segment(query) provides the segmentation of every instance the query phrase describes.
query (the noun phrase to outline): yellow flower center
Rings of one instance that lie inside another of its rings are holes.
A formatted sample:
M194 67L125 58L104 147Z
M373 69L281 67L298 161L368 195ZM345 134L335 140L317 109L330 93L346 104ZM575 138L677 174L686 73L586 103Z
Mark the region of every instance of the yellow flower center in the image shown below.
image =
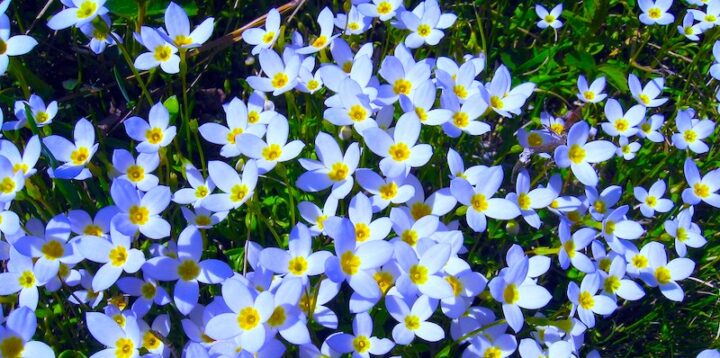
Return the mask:
M687 230L684 228L677 228L676 235L676 237L679 241L684 242L686 239L687 241L687 235L688 237Z
M262 42L266 44L270 44L273 40L275 36L275 32L269 31L271 32L267 32L263 35Z
M0 55L2 55L6 53L7 51L7 44L4 40L0 39Z
M288 271L292 274L298 276L304 275L308 268L308 263L304 256L298 256L292 258L288 263Z
M683 31L685 35L692 35L694 34L694 30L692 26L688 26L683 29L685 31Z
M195 222L197 226L205 227L203 226L209 226L212 222L211 218L206 215L198 215L197 217L196 215Z
M413 247L416 245L419 238L417 232L411 229L409 229L402 232L401 236L401 240L409 245Z
M145 175L144 168L138 165L131 165L127 170L127 176L130 181L135 183L139 182L143 180Z
M468 93L467 88L466 90L465 86L461 85L458 84L453 87L453 90L457 97L461 99L465 99L467 97Z
M321 230L324 229L324 221L329 217L326 215L321 215L316 218L316 223L317 225Z
M545 22L549 24L553 23L555 21L556 17L550 14L549 14L544 17Z
M452 120L454 125L459 128L465 128L469 123L469 118L466 112L457 112L453 115Z
M655 7L652 8L648 10L648 16L652 19L658 19L662 16L662 12L659 8Z
M613 235L614 234L615 226L616 223L613 221L608 220L605 225L605 233L609 235Z
M265 160L270 161L275 161L279 159L282 154L282 150L281 146L275 143L273 143L262 149L262 156Z
M573 163L578 164L582 163L586 157L586 153L585 149L578 144L573 144L570 149L568 153L569 158Z
M349 168L344 162L338 162L333 164L329 173L328 172L328 177L333 181L341 181L346 179L349 173Z
M580 295L578 301L579 301L579 305L584 309L589 310L593 307L594 307L595 302L594 301L594 297L587 291L583 291Z
M326 36L322 35L321 35L313 41L312 46L316 48L321 48L325 46L327 44L328 40Z
M353 65L353 62L351 61L345 61L342 66L342 70L346 73L350 73L352 69Z
M629 127L629 122L624 118L620 118L615 121L614 124L615 129L619 132L625 132Z
M716 15L708 14L705 16L705 20L706 22L710 22L712 23L716 21L717 19Z
M370 236L370 228L365 224L363 223L359 223L355 225L355 233L356 241L359 242L363 242L367 240Z
M671 280L671 273L668 268L664 266L659 266L661 267L656 268L654 274L659 284L666 284L670 282Z
M76 14L79 19L83 19L87 18L91 16L96 13L97 8L97 4L93 1L89 0L85 0L77 9L77 10Z
M229 144L235 144L236 142L236 136L241 134L243 133L243 129L238 127L234 128L227 133L226 139Z
M456 298L457 297L463 292L464 288L464 286L461 281L454 276L449 275L445 277L445 280L449 283L453 290L453 294Z
M154 298L156 294L157 290L155 285L149 282L145 282L141 287L141 291L142 297L143 297L149 300Z
M126 262L128 258L128 254L127 249L123 246L117 246L109 252L108 256L112 265L117 267L119 266L123 266Z
M410 157L411 151L405 143L402 142L391 145L388 152L392 159L396 161L401 162L406 160Z
M89 224L84 228L83 232L85 235L96 236L103 236L104 234L103 230L97 225L93 224Z
M70 272L70 268L65 264L61 262L59 266L58 273L58 277L64 279L68 276Z
M24 341L20 338L16 336L10 336L0 341L0 356L7 358L20 358L24 350Z
M144 333L143 338L143 347L148 350L151 351L156 349L160 347L161 343L161 342L152 332L148 331Z
M573 240L568 240L563 244L563 248L570 258L572 258L574 257L576 253L575 248L575 244Z
M563 124L559 123L552 123L550 127L551 131L558 135L562 135L565 129Z
M28 165L24 163L15 163L13 167L13 173L18 173L16 172L21 171L26 175L29 169Z
M170 45L166 44L165 44L157 46L154 50L154 57L156 61L160 62L164 62L168 61L171 57L172 53L172 49Z
M608 272L612 262L608 257L603 257L599 262L599 268L604 271Z
M356 255L351 251L347 251L340 256L340 262L341 268L344 273L348 275L353 275L358 272L361 261L360 257Z
M417 31L418 35L422 37L426 37L430 35L431 31L432 30L430 26L426 24L422 24L418 26Z
M131 339L123 337L117 340L115 344L116 349L115 350L115 354L116 358L129 358L133 356L135 352L134 344Z
M119 313L114 315L113 314L112 318L119 326L124 328L126 323L126 319L125 316Z
M488 203L486 198L484 194L479 193L475 193L471 198L471 205L475 211L483 212L488 209Z
M638 254L633 257L631 261L632 265L639 269L647 268L648 264L648 259L643 255Z
M241 201L248 194L249 190L247 186L243 184L236 184L231 188L230 199L231 201L236 202Z
M419 317L415 315L410 314L405 317L404 321L405 325L408 330L413 331L419 328L420 326L420 321Z
M421 218L431 214L432 210L430 206L422 202L417 202L412 204L411 209L411 216L415 219L413 220L418 220Z
M285 309L281 306L277 306L274 310L267 322L271 327L278 327L285 323L287 317L286 314Z
M254 124L258 122L260 118L260 116L258 112L256 111L250 111L248 114L248 121L250 124Z
M352 31L357 31L360 27L360 25L356 22L352 22L348 23L348 29Z
M93 38L94 38L99 41L105 41L107 38L107 33L99 30L97 29L93 29L92 34Z
M41 247L41 251L46 259L51 260L55 260L60 258L64 256L64 249L63 245L59 242L55 240L49 240Z
M44 123L48 121L49 117L48 113L41 111L36 114L35 118L38 123Z
M308 82L307 86L308 90L313 91L319 87L319 83L317 80L313 79L309 81Z
M381 15L385 15L391 12L392 10L392 6L389 2L385 1L382 1L381 3L377 5L377 12Z
M298 304L300 309L307 314L310 315L315 305L315 301L314 296L313 296L306 293L302 295Z
M572 222L576 222L580 221L581 217L581 214L576 210L577 211L573 211L567 214L568 219L572 221Z
M693 191L696 196L700 198L705 198L709 196L710 194L710 188L708 185L701 182L699 182L693 185Z
M130 208L129 213L129 218L131 222L136 225L143 225L147 223L149 219L149 210L143 206L134 205Z
M394 182L389 182L391 183L384 184L379 187L379 191L380 195L383 200L390 200L394 198L397 194L398 190L398 185Z
M599 199L594 202L593 207L595 211L602 214L606 212L606 205L603 200Z
M73 151L72 152L70 158L71 158L71 162L75 165L81 165L85 164L89 157L89 152L88 148L83 146L78 148Z
M483 353L483 358L501 358L502 356L502 352L498 347L492 346L485 350L484 355Z
M530 209L531 201L531 199L527 193L520 193L517 198L518 204L518 205L522 210L526 210Z
M360 122L364 121L367 117L367 110L362 106L357 104L352 106L348 112L348 115L352 121L356 122Z
M29 288L34 287L36 283L36 279L34 274L32 270L27 270L22 272L22 273L18 279L19 285L24 288Z
M650 124L646 122L641 125L641 129L644 133L648 133L650 132L652 128Z
M418 285L424 284L428 278L428 269L425 267L417 264L410 267L409 276L412 282Z
M647 205L652 208L657 204L657 198L654 196L647 196L646 200L645 201L646 205Z
M507 285L503 291L503 298L506 304L513 304L519 300L519 291L516 285L511 283Z
M596 96L594 92L589 90L584 92L583 91L583 96L588 100L594 100L595 96Z
M394 285L394 277L388 272L382 271L378 271L373 274L374 279L378 285L383 295Z
M207 186L203 185L200 186L199 185L195 191L195 197L199 199L206 197L209 193L209 190Z
M409 81L405 79L399 79L394 82L393 89L395 93L395 94L399 95L400 94L408 95L410 92L412 88L412 83Z
M683 132L683 139L688 143L694 143L697 139L697 134L694 130L690 129L687 130Z
M534 147L538 147L542 145L543 144L543 140L541 135L535 132L531 132L528 136L528 142L529 146Z
M271 81L271 85L276 89L279 89L284 87L288 84L289 80L288 76L283 72L277 72L273 77Z
M251 330L257 326L260 322L260 316L258 311L253 307L244 307L239 313L237 319L238 324L242 330Z
M182 35L177 35L174 39L174 41L175 45L179 47L184 46L190 45L194 42L191 40L193 39L188 36Z
M612 294L616 292L620 287L621 283L620 279L616 276L612 275L606 278L603 286L605 291Z
M157 127L154 127L146 131L145 136L148 142L152 144L158 144L163 140L164 136L163 130Z
M499 96L493 95L492 97L491 95L490 101L491 107L495 108L496 109L502 109L504 105L503 101L502 100Z
M186 259L179 264L177 268L177 272L181 279L185 281L190 281L195 279L199 275L200 271L200 267L194 260L190 259Z
M639 97L640 101L645 105L648 105L650 103L650 99L648 95L643 93L644 94L640 94Z

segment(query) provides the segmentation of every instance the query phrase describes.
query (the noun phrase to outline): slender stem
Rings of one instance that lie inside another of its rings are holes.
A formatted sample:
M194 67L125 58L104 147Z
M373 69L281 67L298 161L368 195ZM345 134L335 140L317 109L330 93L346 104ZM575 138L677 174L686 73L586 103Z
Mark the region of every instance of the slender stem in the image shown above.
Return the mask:
M182 86L182 97L183 101L182 116L182 122L181 126L184 130L187 143L190 144L191 142L190 125L190 118L188 97L187 74L187 50L181 48L179 52L181 61L180 62L180 74ZM188 145L189 158L192 158L193 150L193 145Z
M110 31L108 31L108 36L110 36L116 44L123 56L138 83L145 98L148 102L149 105L153 103L152 97L148 91L146 86L144 82L140 76L137 69L135 68L134 63L127 50L124 45L117 36ZM137 106L139 107L140 102Z

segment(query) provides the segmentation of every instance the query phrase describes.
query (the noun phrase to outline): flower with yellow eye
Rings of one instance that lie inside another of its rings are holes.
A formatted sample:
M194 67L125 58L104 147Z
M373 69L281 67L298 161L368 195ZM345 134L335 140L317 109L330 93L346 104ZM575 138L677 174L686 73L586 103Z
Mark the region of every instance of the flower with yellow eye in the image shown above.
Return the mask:
M300 278L304 287L308 282L308 276L314 276L320 274L324 271L326 259L332 255L329 251L324 251L312 252L312 240L308 227L299 222L292 230L290 234L288 244L289 250L286 251L279 248L270 247L263 249L259 256L259 263L265 268L279 275L283 275L289 279L296 278Z
M640 122L645 118L646 108L641 105L636 105L630 108L627 112L623 112L621 105L614 99L608 99L605 106L605 115L608 121L601 124L603 129L609 136L619 136L628 137L636 134L639 130L637 127Z
M0 152L12 165L13 171L18 172L22 172L27 179L38 171L35 168L41 152L41 144L39 135L34 135L28 140L22 155L16 146L12 142L5 140L0 140Z
M224 157L235 157L241 154L240 150L236 144L236 139L240 134L247 133L262 137L265 133L265 125L256 122L251 124L248 120L248 109L244 102L236 97L223 106L226 116L227 127L220 124L211 122L203 124L199 127L199 131L203 138L212 143L222 145L220 154Z
M613 297L618 296L626 300L634 301L643 297L645 293L639 284L630 279L626 278L626 262L624 258L620 256L614 256L607 273L601 270L597 272L602 278L602 292Z
M307 93L313 94L318 91L322 89L324 84L322 78L321 71L316 71L313 75L314 60L313 56L305 59L299 71L298 85L297 85L296 89L302 92Z
M635 158L636 154L641 147L641 144L637 142L630 142L630 139L627 137L621 136L618 142L618 146L616 151L616 155L625 159L626 160L631 160Z
M332 196L328 196L322 209L322 210L315 204L309 201L303 201L298 204L298 209L303 219L311 225L309 229L312 236L316 236L324 232L324 222L329 218L335 216L339 200Z
M109 205L98 210L94 219L86 212L83 210L70 210L67 215L72 232L78 235L84 235L93 236L101 238L105 238L110 231L112 218L120 211L115 205Z
M192 188L184 188L180 189L173 194L172 200L179 204L192 204L195 208L203 206L204 200L215 190L215 185L211 178L205 179L200 171L190 164L188 164L185 171L187 180L191 187Z
M379 164L382 173L388 177L393 177L406 176L412 167L419 167L425 165L430 159L432 155L432 147L427 144L417 144L420 132L421 126L420 122L411 118L407 117L398 121L394 129L392 137L385 131L377 127L365 129L361 134L365 140L366 144L372 152L383 158Z
M695 23L694 14L688 11L684 17L681 25L677 26L678 32L684 36L691 41L699 41L700 39L699 35L703 33L705 30L702 23Z
M371 22L372 19L362 14L355 5L352 5L347 14L339 13L337 14L334 22L336 27L343 31L345 35L362 34L370 28Z
M202 207L198 207L193 210L189 209L185 207L181 207L181 209L183 216L187 222L188 225L193 225L200 229L208 229L225 219L229 211L223 211L215 213Z
M386 299L386 305L389 313L398 323L392 330L393 339L397 344L406 345L411 344L416 336L426 341L433 342L437 342L445 337L444 331L438 324L427 321L437 308L437 300L424 295L419 297L412 305L403 298L395 295L389 295Z
M570 282L567 291L567 296L573 305L571 316L577 311L579 319L589 328L595 327L595 313L604 316L613 313L617 308L617 304L614 299L605 295L596 294L600 288L601 282L601 278L599 274L591 274L584 277L579 287L575 282Z
M150 309L155 304L159 306L163 306L170 303L170 297L165 289L154 280L148 277L142 279L135 277L124 277L117 280L117 285L120 290L126 294L132 296L137 297L131 306L132 311L140 317L144 316Z
M83 180L92 176L89 170L85 167L90 161L99 146L95 141L95 133L93 125L86 118L82 118L75 124L74 135L74 143L58 135L53 135L43 138L43 142L52 154L56 160L65 163L56 168L50 168L48 171L51 177L62 179L68 179Z
M2 127L5 130L14 130L28 126L28 114L31 115L37 127L42 127L51 124L58 111L57 101L52 101L46 105L41 97L33 93L28 100L20 100L15 102L14 107L14 113L17 120L4 123Z
M170 144L176 135L176 126L169 126L169 112L162 103L157 103L150 108L149 115L149 120L147 121L139 117L132 117L126 120L124 123L127 134L134 140L139 142L135 149L141 153L153 153Z
M360 159L360 151L358 143L351 143L343 156L339 146L335 140L328 134L321 132L317 135L315 142L315 147L319 161L308 159L300 159L300 164L308 171L302 174L298 179L296 183L297 187L302 190L308 192L315 192L324 190L329 187L332 187L331 195L339 199L344 198L350 191L354 184L353 175Z
M294 140L288 143L289 125L287 119L281 116L279 116L268 125L266 137L267 142L255 135L247 133L237 137L236 145L242 153L248 157L256 160L259 175L263 174L273 169L277 163L288 161L297 157L304 146L303 142L299 140Z
M222 340L235 339L245 351L256 352L264 345L269 328L266 324L272 316L275 307L274 302L274 295L268 291L264 291L257 294L256 290L248 287L245 282L238 279L232 278L222 282L222 299L231 312L217 314L206 323L205 334L215 340Z
M677 115L675 121L678 132L672 135L672 144L680 150L689 149L693 152L699 154L706 153L709 149L709 147L703 140L712 135L715 129L715 123L707 118L701 120L695 119L695 112L694 109L680 110Z
M142 348L152 355L163 356L163 354L168 354L169 349L165 345L172 325L168 314L159 314L153 321L151 327L143 319L138 319L138 323L140 326L140 332L142 343Z
M518 115L522 112L521 108L535 89L535 84L531 82L526 82L511 89L512 79L510 73L506 66L501 65L495 72L491 81L485 85L486 91L480 92L486 96L485 101L493 111L504 117L510 117L513 115Z
M638 126L640 130L636 134L641 138L646 138L651 141L657 143L661 143L664 141L664 137L661 132L664 122L664 116L660 114L655 114L649 117L640 122L639 126Z
M80 262L83 258L74 248L72 244L68 241L71 231L71 226L68 219L65 215L61 214L52 218L47 224L45 230L38 230L39 232L25 236L22 236L13 244L16 250L27 257L37 258L35 265L38 273L36 279L42 282L47 282L58 274L61 264L70 265Z
M138 357L140 349L143 348L143 342L137 320L133 315L124 320L124 325L119 324L114 318L106 314L98 312L86 312L87 328L95 339L107 348L95 354L97 356L124 358Z
M509 200L515 202L520 210L524 220L531 226L538 229L542 223L540 218L535 210L544 208L550 205L553 200L557 198L557 194L552 190L548 188L537 188L530 190L531 181L530 176L527 170L523 169L518 175L516 182L516 193L510 193L505 197Z
M223 162L219 161L211 161L208 165L209 178L223 193L219 193L211 194L203 201L202 206L210 211L219 212L231 210L239 207L253 196L258 179L258 173L256 161L251 160L246 163L242 173L242 179L235 169Z
M99 29L92 23L87 23L80 26L80 29L83 34L91 40L87 45L94 54L101 54L108 46L112 46L116 44L115 39L121 39L120 35L110 30L111 26L111 21L108 15L102 15L101 17L105 24L107 29Z
M180 58L177 54L178 50L176 46L159 34L157 30L146 26L142 26L140 34L143 46L147 48L149 52L142 53L134 60L134 66L140 70L148 70L160 66L163 71L170 74L175 74L179 72L180 68Z
M637 3L643 12L639 17L641 22L646 25L651 25L655 24L662 25L667 25L674 22L674 16L668 12L672 4L673 0L641 0ZM698 17L700 20L702 17Z
M599 77L594 80L589 87L586 79L584 75L579 75L577 82L577 87L578 91L577 96L581 101L588 103L597 103L602 101L608 96L604 93L601 93L605 90L606 81L605 77Z
M537 22L537 26L542 29L549 27L554 29L558 29L562 27L563 23L559 19L561 15L563 9L563 5L561 4L556 5L549 13L546 8L540 4L535 4L535 11L537 15L541 20Z
M669 199L663 198L667 186L663 180L657 180L647 191L643 188L638 186L634 188L634 196L640 203L640 209L642 214L646 217L653 217L656 211L663 213L670 211L673 207L673 202Z
M358 169L356 172L356 178L360 186L373 196L371 198L373 208L373 212L377 212L386 208L390 203L397 204L401 204L406 202L411 199L415 191L412 186L405 182L404 178L384 178L370 169Z
M469 226L476 232L484 232L487 226L487 217L503 220L509 220L521 215L520 207L511 200L499 198L493 198L502 184L503 176L503 172L500 166L486 168L483 172L481 177L486 179L473 187L467 180L461 178L453 179L450 186L452 195L462 204L468 206L466 214L466 220Z
M680 212L675 219L665 221L664 228L666 233L675 239L675 247L676 251L681 258L687 255L687 247L698 248L704 246L708 241L703 237L701 228L696 224L692 222L692 217L694 213L693 207L689 207Z
M636 221L625 218L629 209L629 205L623 205L609 212L602 221L602 234L610 248L618 254L624 254L632 246L624 240L635 240L642 236L645 232L644 228Z
M159 166L160 159L157 153L140 153L136 160L127 150L121 149L116 149L113 153L112 161L115 169L121 174L118 178L126 180L142 191L146 192L158 185L159 180L157 176L150 173Z
M147 237L154 239L161 239L170 235L170 225L166 220L161 217L161 213L169 204L171 195L170 190L167 186L157 186L143 194L137 191L133 184L126 180L122 179L117 179L113 181L110 189L111 195L120 212L113 218L112 223L119 231L126 235L133 235L138 231Z
M558 232L561 244L558 256L561 268L565 270L569 268L570 264L579 270L586 273L591 273L595 271L595 266L591 260L582 252L594 239L598 235L596 231L590 228L582 228L571 235L569 222L561 221L559 227Z
M290 90L296 86L301 62L300 56L296 54L294 50L286 47L282 59L273 49L264 49L259 52L259 61L263 72L267 77L253 76L247 77L247 82L254 90L264 92L270 92L277 96Z
M37 278L42 274L39 267L35 266L31 257L22 254L16 250L11 249L9 255L9 261L7 261L7 271L0 273L0 295L5 296L18 293L18 304L23 307L27 307L34 311L37 306L39 298L38 287L46 284L46 282L41 281Z
M3 334L0 338L0 352L5 358L34 357L55 357L53 349L46 344L39 341L33 341L32 338L35 333L37 325L37 319L34 310L27 307L20 307L11 311L4 326L0 326Z
M616 148L611 142L602 140L587 142L589 136L590 128L586 122L583 121L573 124L568 133L567 144L558 146L555 150L554 157L556 164L561 168L571 167L572 172L581 183L590 186L596 186L598 181L598 175L589 163L598 163L612 158L615 154Z
M442 277L443 273L442 269L446 264L450 257L452 248L448 243L436 244L425 248L425 250L419 257L414 248L402 241L396 241L394 245L395 247L395 256L403 272L397 280L396 286L400 293L405 297L414 297L420 295L424 295L434 299L441 299L450 297L454 295L453 289L449 282Z
M373 335L373 321L369 313L365 312L356 314L353 320L353 334L344 333L338 332L329 336L326 341L329 347L334 351L340 353L353 353L352 357L368 357L371 355L384 356L396 345L393 341L387 338L378 338Z
M638 78L631 73L628 78L628 84L634 99L641 105L649 108L653 107L657 107L668 101L668 98L656 98L662 93L664 86L664 80L662 77L651 79L643 88Z
M720 187L720 169L715 169L709 172L705 176L701 176L697 166L692 158L687 158L684 165L684 172L689 187L682 192L682 199L685 204L696 205L702 201L717 208L720 208L720 196L717 192Z
M386 217L380 217L373 221L373 211L371 202L369 198L360 192L354 196L350 202L348 212L348 216L355 228L355 234L358 245L362 245L363 243L375 240L382 240L386 238L392 227L392 223L390 219Z
M78 249L80 254L88 260L102 264L102 266L96 273L92 281L92 287L93 291L98 292L109 288L116 282L123 272L132 274L138 271L145 261L145 257L142 251L131 247L131 237L122 233L113 225L110 234L110 240L100 239L94 236L81 236L75 245Z
M387 83L380 86L378 96L381 103L387 105L395 103L401 96L413 97L414 93L421 84L429 79L431 74L431 69L427 63L410 61L405 62L396 56L385 56L378 72ZM408 49L402 46L406 51Z
M447 14L443 17L439 6L436 0L425 0L422 16L417 15L412 11L404 11L399 14L399 17L406 29L412 31L405 39L404 44L411 49L418 48L425 44L432 46L436 46L445 34L440 29L451 27L456 18L455 15Z
M599 193L597 187L587 186L585 188L586 204L588 206L588 210L595 221L602 221L605 216L611 211L621 198L622 192L622 187L615 185L607 187Z
M281 19L279 11L274 8L269 11L265 20L265 29L257 28L251 28L242 33L243 40L249 44L254 46L251 52L253 56L256 55L263 49L267 49L272 48L280 33Z
M450 110L451 112L450 118L442 124L442 128L447 135L452 138L456 138L465 133L475 136L489 132L491 129L490 125L477 119L484 114L488 106L480 92L469 98L461 105L457 96L453 92L445 91L441 98L443 104L443 108Z
M336 98L339 100L331 102L329 106L323 113L323 118L337 126L352 125L357 133L361 133L368 128L377 127L377 123L373 118L373 111L371 103L368 97L363 92L363 90L357 82L350 77L346 77L340 81L339 91Z
M180 233L177 243L177 257L157 256L148 260L143 266L144 275L159 281L176 281L173 295L176 307L182 314L186 315L196 307L199 297L199 283L210 284L221 283L233 275L232 269L224 262L214 259L201 260L203 249L203 239L199 230L193 225L189 225Z
M371 2L363 3L358 5L358 9L361 14L373 18L378 18L382 21L386 21L391 19L397 15L397 11L401 9L403 4L401 0L372 0Z
M207 41L212 34L214 22L212 17L206 19L191 32L189 20L187 15L182 7L171 1L165 12L165 26L168 33L158 32L161 36L165 37L165 40L178 48L183 49L198 47Z
M9 203L15 198L17 192L23 189L25 183L24 174L20 171L15 171L11 162L3 156L0 155L0 202Z
M684 280L690 276L695 268L695 262L688 258L676 258L668 262L665 247L659 243L656 245L652 245L648 251L647 256L648 261L647 265L648 269L640 273L640 277L649 287L659 287L663 295L668 299L679 302L683 300L684 296L684 292L682 288L676 281Z
M64 2L62 3L68 7L51 17L47 24L52 30L59 30L74 26L78 27L91 22L99 15L105 15L108 11L108 9L104 7L106 0L73 0Z
M317 21L320 29L320 34L316 37L306 46L297 50L297 54L309 54L317 52L323 49L329 45L333 39L339 35L332 36L332 34L334 27L334 16L330 8L326 7L319 13Z

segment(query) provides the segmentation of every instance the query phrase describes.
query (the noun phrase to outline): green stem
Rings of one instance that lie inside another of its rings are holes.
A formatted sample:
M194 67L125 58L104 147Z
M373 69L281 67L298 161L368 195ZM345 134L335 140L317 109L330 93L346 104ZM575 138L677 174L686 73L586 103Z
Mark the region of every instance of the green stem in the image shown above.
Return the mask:
M135 78L138 83L145 98L148 102L149 105L153 103L152 97L148 91L146 86L139 73L135 66L133 61L124 45L112 32L108 31L108 36L110 36L115 42L132 72ZM140 102L137 106L139 107Z
M186 138L187 144L191 143L190 124L190 118L188 97L187 74L187 53L186 49L180 49L180 74L182 86L183 109L182 110L182 123L181 125L184 130ZM193 145L188 146L189 157L192 158L193 152Z

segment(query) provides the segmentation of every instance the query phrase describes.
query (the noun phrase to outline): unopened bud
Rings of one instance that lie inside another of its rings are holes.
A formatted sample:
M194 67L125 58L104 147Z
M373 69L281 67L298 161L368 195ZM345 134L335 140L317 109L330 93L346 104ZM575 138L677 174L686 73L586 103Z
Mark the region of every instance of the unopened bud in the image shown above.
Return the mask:
M342 126L340 130L338 135L341 140L349 140L352 136L352 131L351 127L347 126Z
M517 235L519 232L520 227L517 221L513 220L511 220L506 223L506 230L509 234L513 235Z

